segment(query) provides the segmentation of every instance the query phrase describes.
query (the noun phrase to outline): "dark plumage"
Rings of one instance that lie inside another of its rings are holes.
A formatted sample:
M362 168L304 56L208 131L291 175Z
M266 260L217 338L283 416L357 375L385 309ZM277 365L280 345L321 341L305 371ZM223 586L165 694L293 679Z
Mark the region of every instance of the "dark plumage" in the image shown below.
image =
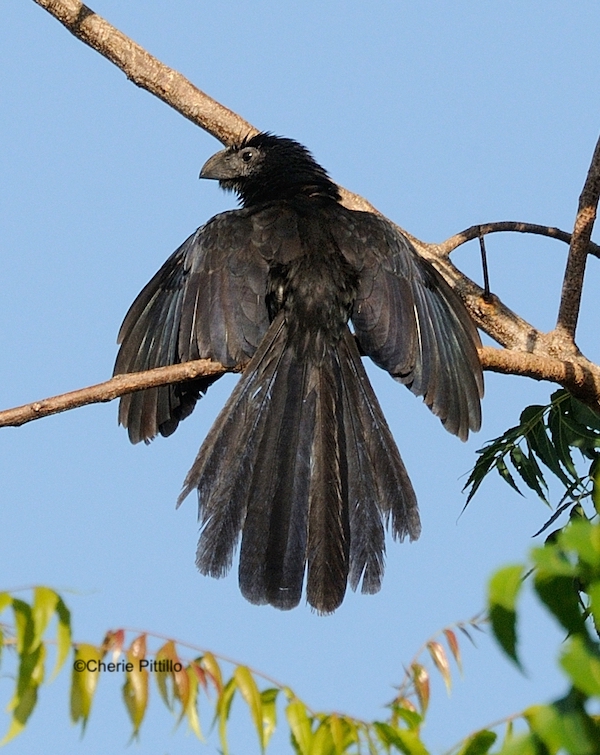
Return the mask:
M364 369L358 348L423 399L448 430L464 439L480 426L481 370L477 355L478 335L462 303L438 273L388 220L373 214L346 209L339 202L338 189L305 148L292 140L261 133L208 159L200 175L238 193L243 208L214 216L177 250L137 297L121 326L116 374L208 357L230 368L251 361L208 435L186 479L180 500L197 488L201 529L196 561L201 573L221 577L228 571L241 534L239 584L246 599L287 609L298 604L307 570L307 600L318 612L329 613L342 603L347 583L370 594L380 589L384 557L384 523L390 522L394 537L416 539L421 531L415 493ZM214 378L146 390L121 399L119 418L133 443L173 432Z

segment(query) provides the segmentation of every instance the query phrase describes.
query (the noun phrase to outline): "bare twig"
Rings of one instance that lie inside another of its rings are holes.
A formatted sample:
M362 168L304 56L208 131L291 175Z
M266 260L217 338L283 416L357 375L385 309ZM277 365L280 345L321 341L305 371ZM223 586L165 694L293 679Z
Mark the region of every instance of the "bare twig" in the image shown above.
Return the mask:
M597 207L600 195L600 138L596 145L591 163L579 201L578 211L571 240L568 259L564 278L559 311L556 328L557 334L573 342L579 313L585 270L590 239L596 217Z
M119 397L142 389L190 380L199 377L224 374L227 370L219 363L208 360L197 360L181 364L157 368L146 372L118 375L105 382L0 412L0 426L20 426L33 420L95 403L107 402Z
M569 244L572 238L571 234L555 227L516 221L499 221L474 225L452 236L437 246L438 252L442 255L446 256L463 244L484 235L501 232L515 232L545 236L559 240ZM600 258L600 245L589 241L588 253Z
M484 235L480 233L479 238L481 256L484 285L484 290L483 297L486 302L490 302L491 296L489 278L489 274L485 244Z

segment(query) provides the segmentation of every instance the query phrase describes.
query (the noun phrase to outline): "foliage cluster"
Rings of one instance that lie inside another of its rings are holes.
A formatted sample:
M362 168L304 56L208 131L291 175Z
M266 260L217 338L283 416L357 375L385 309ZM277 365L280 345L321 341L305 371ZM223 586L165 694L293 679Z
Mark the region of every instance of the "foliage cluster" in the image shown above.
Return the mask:
M485 619L478 617L446 628L426 642L406 668L405 675L382 720L364 721L338 713L314 711L289 688L251 669L169 639L152 652L148 647L149 634L136 635L126 646L126 630L109 631L100 645L72 642L70 613L60 595L46 587L35 587L30 602L8 592L0 593L0 612L12 612L12 622L0 625L0 647L13 656L16 665L14 694L8 706L10 721L4 744L21 732L33 712L44 677L49 643L56 646L55 676L72 653L70 720L86 729L100 674L99 663L121 664L123 701L131 721L133 737L137 737L147 711L151 676L163 703L202 740L199 710L201 692L211 710L223 753L229 753L227 735L234 697L239 696L247 704L261 751L266 750L283 708L293 751L299 755L347 755L401 752L407 755L429 755L423 734L429 705L431 668L441 675L449 692L452 682L450 659L461 668L460 633L471 639L473 630L480 630ZM525 484L547 503L548 486L542 469L553 474L566 490L556 512L542 529L550 525L563 510L570 508L569 523L546 538L545 546L534 549L526 563L504 566L489 581L487 614L493 634L509 658L521 668L518 646L518 600L528 580L541 603L565 630L566 636L557 659L568 680L568 689L561 699L531 707L470 735L448 752L454 755L600 755L600 644L599 640L600 616L600 419L564 391L554 393L549 405L526 407L518 424L480 451L480 457L468 481L470 499L488 473L495 468L510 486L519 490L508 463ZM572 450L578 449L588 471L579 473ZM53 617L57 618L55 640L46 637Z

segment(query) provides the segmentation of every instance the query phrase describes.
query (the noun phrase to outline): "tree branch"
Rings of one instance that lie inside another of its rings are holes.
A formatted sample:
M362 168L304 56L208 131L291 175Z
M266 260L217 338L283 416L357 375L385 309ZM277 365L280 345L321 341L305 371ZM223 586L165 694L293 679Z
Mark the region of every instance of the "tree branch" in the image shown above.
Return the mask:
M192 85L184 76L165 66L78 0L33 0L60 21L71 33L117 65L136 84L154 94L193 122L213 135L226 145L232 144L248 133L256 133L257 129ZM485 302L480 287L452 265L448 258L447 241L442 244L426 244L399 227L414 244L419 251L435 265L464 300L476 323L496 341L507 348L548 353L547 338L506 306L496 297L490 302ZM378 212L367 200L340 187L343 202L348 208L374 212Z
M564 360L506 349L498 349L491 347L484 347L479 350L479 354L482 365L486 370L505 374L516 375L558 383L571 393L596 411L600 413L600 367L590 362L584 358Z
M509 351L485 348L480 353L485 369L559 382L596 409L600 408L600 369L579 353L572 340L578 313L585 258L588 252L600 257L600 247L590 241L600 186L600 146L597 146L580 200L578 216L572 236L559 229L527 223L505 222L473 226L439 244L427 244L402 229L421 254L435 265L462 298L478 326ZM547 334L538 330L507 307L494 294L486 300L480 287L455 267L449 259L449 252L480 234L509 231L539 234L571 242L559 319L560 329ZM257 131L252 125L208 96L176 71L164 65L78 0L33 0L62 23L71 33L115 64L137 85L157 96L180 113L228 146ZM225 371L220 365L203 361L132 375L123 375L96 386L0 413L0 425L18 425L36 418L90 403L110 400L126 393L143 388ZM340 187L343 203L350 209L378 212L367 200ZM564 332L570 335L565 341Z
M20 426L34 420L91 404L111 401L129 393L148 388L195 379L199 377L224 374L229 371L220 364L209 360L197 360L182 364L154 369L149 371L116 376L105 382L0 412L0 427ZM600 410L600 368L584 359L577 361L566 361L515 351L483 347L478 351L483 368L497 372L524 376L539 380L546 380L558 383L596 410Z
M228 370L219 363L208 360L198 360L176 365L158 368L143 372L118 375L102 383L6 410L0 412L0 426L20 426L30 421L91 404L111 401L124 395L143 389L189 380L200 377L225 374Z
M258 130L238 115L222 105L199 89L180 73L166 66L88 7L78 0L33 0L61 22L74 36L98 52L120 68L132 82L156 96L185 117L208 132L224 144L231 144Z
M591 163L579 201L578 210L571 241L564 279L556 328L557 335L561 336L573 344L580 307L586 262L591 235L596 217L597 207L600 195L600 138L596 145Z
M440 254L447 255L466 242L491 233L506 232L517 232L544 236L556 239L570 244L573 235L555 227L516 221L499 221L472 226L454 235L437 246ZM600 258L600 246L590 241L588 248L588 253Z

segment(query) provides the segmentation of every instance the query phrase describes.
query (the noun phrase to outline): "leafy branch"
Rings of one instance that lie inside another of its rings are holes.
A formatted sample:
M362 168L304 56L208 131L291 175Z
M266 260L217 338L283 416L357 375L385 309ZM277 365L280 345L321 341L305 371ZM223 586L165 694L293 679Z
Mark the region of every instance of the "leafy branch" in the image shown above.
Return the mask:
M479 457L464 487L468 491L467 506L488 474L495 469L503 480L518 493L522 495L521 489L515 479L515 475L545 503L550 506L548 498L548 483L544 475L543 468L547 469L559 480L565 491L552 516L539 532L544 531L563 511L580 505L587 499L591 500L597 513L600 513L600 417L563 389L552 394L550 403L546 405L533 405L526 407L520 415L519 424L510 428L501 436L491 441L478 451ZM589 462L587 473L581 474L578 470L572 455L572 449L578 450L582 459Z
M581 518L573 521L543 547L533 549L529 563L506 566L494 574L489 583L488 596L488 610L493 633L507 656L522 669L522 664L518 653L517 604L525 583L524 575L532 575L535 594L568 635L560 650L559 663L571 684L565 696L549 704L529 706L520 717L529 730L515 734L510 719L503 745L497 754L527 753L593 755L600 753L600 717L597 713L597 704L600 699L600 646L598 630L600 626L600 524ZM488 747L476 751L481 754L489 751ZM462 755L466 755L466 750L457 748Z
M119 671L124 679L122 691L134 738L138 736L149 705L151 676L162 702L202 740L199 710L200 698L210 704L222 751L228 753L228 726L235 696L247 705L260 749L264 752L278 723L278 706L283 707L292 749L298 755L351 755L401 752L405 755L429 755L422 733L430 699L429 676L423 656L427 655L450 690L450 655L460 669L461 657L457 629L470 638L471 629L481 629L481 616L446 628L426 641L413 658L383 720L367 721L336 712L313 712L290 688L248 667L199 648L147 633L121 629L108 632L101 644L72 643L70 613L59 595L46 587L36 587L31 602L6 592L0 594L0 611L12 609L14 624L0 624L1 646L16 654L15 690L9 708L11 719L5 743L22 731L35 708L43 679L48 645L56 644L55 675L73 651L70 701L70 718L85 730L101 673ZM518 648L518 604L525 582L524 575L531 575L535 594L568 635L560 649L559 662L570 683L566 695L549 703L534 705L468 735L448 751L448 755L487 755L497 743L492 755L563 755L600 755L600 716L593 712L600 701L600 644L597 633L600 622L600 524L582 518L569 524L553 541L533 550L528 563L505 566L492 576L488 590L488 614L493 634L508 657L522 669ZM56 642L44 638L53 616L56 620ZM154 653L148 647L149 641L161 641Z
M412 660L394 699L388 706L389 718L383 721L368 722L340 713L314 711L287 686L245 665L198 647L147 632L123 629L108 631L100 644L72 642L70 613L59 594L46 587L34 587L31 603L8 592L0 593L0 613L12 609L13 624L0 624L0 647L15 653L17 662L14 693L8 708L11 718L8 731L1 744L6 743L23 731L37 704L39 689L45 679L45 666L49 645L56 648L55 676L72 653L70 700L70 718L85 731L102 673L119 673L123 678L122 696L132 727L132 737L138 737L149 706L151 679L163 703L176 718L178 726L184 720L199 739L203 739L199 710L201 698L208 702L213 711L213 726L217 727L222 753L229 753L227 731L234 699L238 696L248 707L261 751L265 751L277 725L278 702L282 702L293 748L297 754L388 752L400 743L420 742L420 727L426 715L430 697L430 676L420 656L427 652L449 691L451 682L448 654L461 666L460 644L455 630L459 630L471 639L469 629L478 629L482 619L477 617L448 627L427 641ZM57 619L55 640L45 637L53 616ZM148 646L152 642L162 644L152 652ZM446 640L447 652L439 639L440 635Z

